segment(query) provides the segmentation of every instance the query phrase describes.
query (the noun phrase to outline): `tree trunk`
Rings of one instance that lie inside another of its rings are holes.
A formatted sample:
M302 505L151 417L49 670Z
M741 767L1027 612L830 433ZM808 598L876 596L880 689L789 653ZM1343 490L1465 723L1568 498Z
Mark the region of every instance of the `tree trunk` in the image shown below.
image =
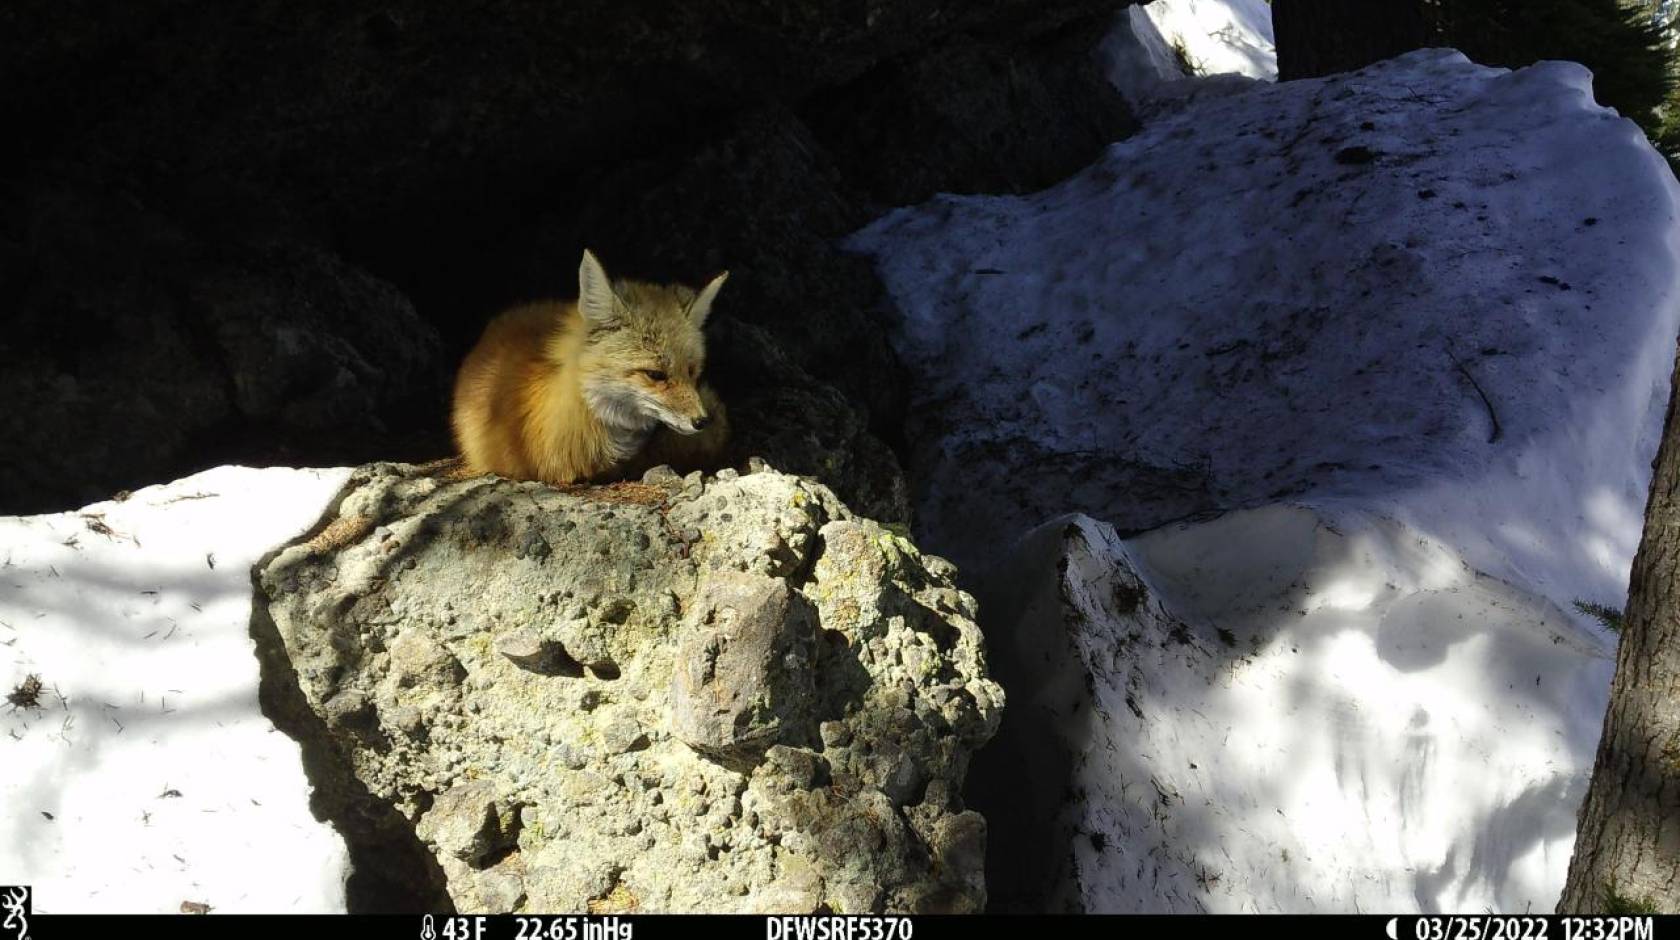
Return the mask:
M1314 77L1356 69L1429 44L1422 0L1273 0L1272 13L1280 81Z
M1558 913L1680 913L1680 576L1680 413L1678 395L1671 398L1645 516L1643 538L1632 568L1629 596L1610 699L1590 787L1581 811L1574 852ZM1679 366L1673 380L1680 384Z

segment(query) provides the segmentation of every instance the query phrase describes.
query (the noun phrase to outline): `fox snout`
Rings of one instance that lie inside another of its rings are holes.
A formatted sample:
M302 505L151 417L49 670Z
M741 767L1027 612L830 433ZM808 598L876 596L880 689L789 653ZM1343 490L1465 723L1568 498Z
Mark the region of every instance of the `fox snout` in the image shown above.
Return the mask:
M667 425L679 433L686 434L693 434L702 431L712 423L712 417L702 409L698 414L689 415L685 414L670 414L662 417Z
M674 431L685 435L698 433L710 425L712 418L696 386L681 386L671 383L654 389L649 411L651 415Z

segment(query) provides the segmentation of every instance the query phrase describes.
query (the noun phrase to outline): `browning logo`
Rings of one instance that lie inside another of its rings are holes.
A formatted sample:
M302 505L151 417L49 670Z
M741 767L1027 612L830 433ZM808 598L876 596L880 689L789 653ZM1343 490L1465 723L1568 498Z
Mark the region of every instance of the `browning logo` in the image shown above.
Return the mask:
M0 940L29 940L29 928L28 917L32 912L30 888L22 886L0 886L0 911L4 916L0 923Z

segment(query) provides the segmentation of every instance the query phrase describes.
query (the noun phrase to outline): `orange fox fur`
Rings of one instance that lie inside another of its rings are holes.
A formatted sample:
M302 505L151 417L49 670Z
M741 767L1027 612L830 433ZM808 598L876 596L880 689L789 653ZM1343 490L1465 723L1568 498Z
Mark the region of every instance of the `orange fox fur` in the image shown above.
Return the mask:
M454 392L451 426L468 472L561 484L622 479L664 462L685 470L717 465L727 442L728 422L722 402L700 379L706 355L702 327L727 273L719 275L698 292L681 285L657 285L609 278L593 254L585 250L580 268L578 301L540 301L511 309L493 318L459 370Z

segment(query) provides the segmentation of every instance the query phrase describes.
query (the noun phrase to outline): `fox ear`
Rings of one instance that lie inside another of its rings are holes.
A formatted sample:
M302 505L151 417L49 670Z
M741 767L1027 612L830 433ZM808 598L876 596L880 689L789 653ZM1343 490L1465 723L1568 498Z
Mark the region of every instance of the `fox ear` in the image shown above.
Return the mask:
M618 302L605 269L590 250L584 249L579 272L579 309L588 324L592 327L608 325L618 318Z
M699 294L689 307L689 315L693 323L697 328L703 326L710 312L716 296L728 277L729 272L725 271L716 276L701 290Z

